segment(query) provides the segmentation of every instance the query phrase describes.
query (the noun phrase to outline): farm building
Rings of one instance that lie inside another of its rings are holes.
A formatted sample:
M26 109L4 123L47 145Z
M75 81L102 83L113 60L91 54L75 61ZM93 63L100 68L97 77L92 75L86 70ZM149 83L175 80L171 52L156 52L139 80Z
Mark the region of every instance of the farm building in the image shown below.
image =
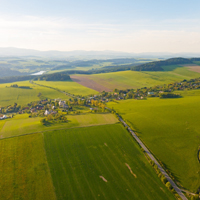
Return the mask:
M50 113L47 109L44 114L45 115L49 115Z
M148 95L153 95L155 93L153 92L148 92Z

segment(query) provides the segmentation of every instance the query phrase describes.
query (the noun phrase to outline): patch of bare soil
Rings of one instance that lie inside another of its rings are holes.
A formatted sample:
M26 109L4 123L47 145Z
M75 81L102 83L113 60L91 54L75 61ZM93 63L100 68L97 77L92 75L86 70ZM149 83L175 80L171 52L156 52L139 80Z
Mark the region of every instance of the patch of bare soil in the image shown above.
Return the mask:
M98 176L105 182L107 182L107 180L102 176Z
M130 166L126 163L125 164L128 168L131 174L136 178L137 178L137 175L133 173L133 172Z
M194 65L190 64L192 65L183 65L184 67L188 67L189 70L200 73L200 66L198 65Z
M73 75L71 76L70 76L72 80L86 87L90 88L99 92L106 91L106 92L110 92L112 90L108 88L104 86L103 86L96 82L90 79L86 76L79 76Z

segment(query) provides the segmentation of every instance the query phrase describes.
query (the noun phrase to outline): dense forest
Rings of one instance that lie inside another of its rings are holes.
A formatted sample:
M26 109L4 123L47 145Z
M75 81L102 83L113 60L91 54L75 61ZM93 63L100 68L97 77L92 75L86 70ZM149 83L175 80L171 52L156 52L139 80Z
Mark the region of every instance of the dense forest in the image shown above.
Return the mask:
M161 67L170 65L185 64L192 64L195 58L191 59L181 58L181 57L179 58L173 58L161 61L150 62L148 63L133 67L132 70L135 71L162 71L165 70Z
M25 75L25 73L22 73L18 71L14 70L12 70L7 67L0 66L0 77L11 76L16 76Z
M11 72L6 75L9 77L0 77L0 83L9 83L19 81L32 80L32 79L36 80L57 81L65 81L70 80L70 76L68 75L75 74L87 74L85 75L94 74L105 73L123 71L131 70L136 71L164 71L163 67L166 66L173 65L192 64L196 64L193 62L200 61L200 58L193 58L189 59L183 58L172 58L166 60L150 62L143 64L135 63L123 65L117 65L107 66L97 69L92 69L87 71L81 70L68 70L51 74L40 75L36 76L29 75L19 76L17 74L21 72L10 70ZM119 63L124 61L128 59L113 59L112 61L116 60L115 64L116 63ZM61 67L66 68L67 65L70 68L68 64L66 63L67 64L59 67L63 68ZM92 60L91 63L94 63L100 60ZM132 61L133 63L133 59L130 59L130 63ZM89 61L86 62L89 63ZM9 76L12 75L14 76Z
M47 74L35 77L33 80L38 80L53 81L67 81L71 80L69 75L61 73L56 73L52 74Z

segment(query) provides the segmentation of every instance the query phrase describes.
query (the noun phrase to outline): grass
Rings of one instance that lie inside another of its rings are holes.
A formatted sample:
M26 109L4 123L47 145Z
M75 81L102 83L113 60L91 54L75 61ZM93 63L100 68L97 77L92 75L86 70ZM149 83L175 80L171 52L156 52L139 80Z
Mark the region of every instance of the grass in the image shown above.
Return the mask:
M99 74L89 75L76 75L79 76L83 76L96 82L101 85L106 87L109 89L114 90L115 88L120 89L129 89L134 88L149 87L157 85L161 85L166 84L177 81L199 77L200 75L199 73L188 70L187 67L173 66L166 66L168 67L164 67L165 71L159 72L150 72L144 71L146 72L128 71L116 72Z
M0 155L1 153L0 162L0 199L8 199L25 200L29 199L42 200L55 200L56 198L52 182L50 173L47 162L43 144L43 139L42 134L36 134L32 135L8 139L0 140Z
M46 126L41 124L40 121L41 117L32 118L28 118L27 114L22 115L18 115L11 119L7 119L3 121L0 121L0 138L5 138L15 136L37 132L45 131L49 130L62 129L75 127L92 126L97 125L110 124L117 123L118 121L115 116L109 113L105 114L89 114L71 115L67 115L68 123L57 123L50 125ZM5 123L2 127L1 129L1 123Z
M136 143L125 129L119 124L117 125L107 125L58 131L48 132L44 133L44 138L47 157L57 197L58 200L67 199L142 199L146 200L149 199L174 199L173 195L169 192L159 179L153 169L147 161ZM130 167L135 175L132 175L126 165L126 162Z
M71 81L34 81L35 83L51 87L58 88L60 90L67 92L71 94L78 95L82 95L84 96L92 94L97 94L98 92L89 88L83 86L75 82Z
M200 143L200 125L199 121L200 119L199 115L200 99L200 90L194 90L192 91L177 92L182 94L185 98L173 99L168 99L150 98L147 100L128 100L117 103L109 103L109 107L113 107L118 112L128 121L137 132L139 136L162 163L171 171L178 182L184 187L195 193L200 185L200 166L197 157L197 153Z
M42 98L61 98L66 99L70 98L68 97L60 92L59 92L55 90L44 87L39 86L29 83L29 81L24 81L20 82L10 83L4 84L0 84L0 107L3 106L14 105L12 104L17 103L20 105L25 105L30 102L40 100L40 97L39 99L38 95L40 92L42 94ZM18 84L18 86L29 86L33 89L26 89L9 87L13 84Z

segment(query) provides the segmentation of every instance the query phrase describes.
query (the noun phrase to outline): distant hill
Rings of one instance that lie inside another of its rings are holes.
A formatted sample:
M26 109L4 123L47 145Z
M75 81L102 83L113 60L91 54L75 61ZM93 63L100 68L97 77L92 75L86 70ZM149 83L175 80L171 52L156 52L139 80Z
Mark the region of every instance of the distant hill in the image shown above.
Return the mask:
M148 63L133 67L132 70L135 71L162 71L165 70L161 67L171 65L189 64L193 64L194 57L193 59L189 59L178 57L180 58L173 58L161 61L150 62ZM200 58L196 58L196 59L200 59Z
M131 57L140 58L159 58L164 59L174 57L189 57L187 58L196 57L200 57L200 53L190 53L192 52L184 53L179 53L159 52L153 52L135 53L121 52L105 50L107 51L85 51L81 50L71 51L53 51L55 50L47 51L40 51L31 49L27 49L10 47L0 47L0 57L8 57L12 58L21 57L47 57L52 59L59 58L67 58L71 60L84 59L106 59Z
M20 76L25 75L25 73L21 73L18 71L12 70L6 67L1 67L0 65L0 77L13 76Z

